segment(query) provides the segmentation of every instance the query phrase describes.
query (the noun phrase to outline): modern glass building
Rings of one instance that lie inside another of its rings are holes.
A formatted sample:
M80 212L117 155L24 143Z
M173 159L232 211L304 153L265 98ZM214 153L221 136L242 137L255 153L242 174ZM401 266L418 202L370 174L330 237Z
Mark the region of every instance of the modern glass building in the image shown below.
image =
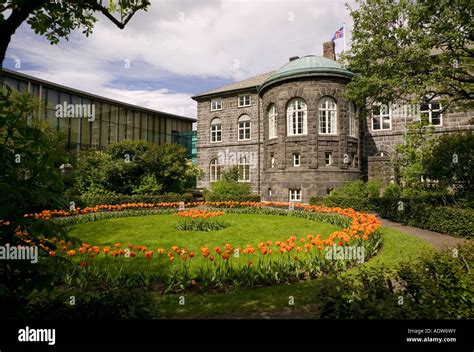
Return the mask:
M46 120L59 131L67 137L67 147L70 152L77 150L92 149L103 150L111 143L127 139L132 140L142 140L159 144L172 143L181 144L187 148L189 157L192 158L192 125L195 119L145 108L103 97L74 89L3 68L0 72L0 79L10 87L20 92L28 92L40 99L41 105L45 106L38 111L38 117Z

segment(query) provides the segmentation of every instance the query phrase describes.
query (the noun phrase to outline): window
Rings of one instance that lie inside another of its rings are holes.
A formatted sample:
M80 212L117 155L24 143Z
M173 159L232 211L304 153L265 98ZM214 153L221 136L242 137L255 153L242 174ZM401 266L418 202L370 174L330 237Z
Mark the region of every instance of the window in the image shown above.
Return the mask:
M335 100L329 97L321 99L319 106L319 134L329 134L333 135L337 134L337 106Z
M221 120L218 118L214 118L211 122L211 143L221 142L222 140L222 133Z
M354 137L356 137L356 123L355 112L355 108L354 104L350 102L349 104L348 111L348 124L349 122L348 131L348 135Z
M277 138L277 109L275 105L274 104L270 107L268 116L269 120L269 139L276 138Z
M301 201L301 190L299 189L290 189L289 192L289 200L292 201Z
M295 167L299 167L300 165L300 154L298 153L293 153L293 166Z
M271 154L270 155L270 164L271 168L274 168L275 166L275 158L273 153Z
M247 158L244 157L239 159L238 170L239 174L238 177L238 181L245 182L250 182L250 165L247 159Z
M244 107L251 106L251 96L249 95L240 95L238 98L238 107Z
M372 130L387 130L391 129L391 108L388 106L384 104L385 105L376 106L373 113L372 122Z
M421 104L420 107L420 114L422 118L426 118L429 122L431 124L437 126L441 126L442 124L442 120L441 107L440 103L436 102L432 102L432 103L425 104Z
M222 110L222 103L221 99L213 99L211 102L211 111L215 111Z
M307 106L305 102L301 99L297 98L292 100L289 104L287 110L287 123L288 133L287 131L288 136L303 135L307 134Z
M328 166L332 165L333 162L332 157L332 152L325 152L325 165Z
M218 159L213 159L210 164L210 182L217 181L219 181L221 178L221 165L219 165Z
M272 196L272 189L270 188L268 188L268 196Z
M238 139L239 141L246 140L250 140L251 138L251 126L250 117L247 115L242 115L238 120Z

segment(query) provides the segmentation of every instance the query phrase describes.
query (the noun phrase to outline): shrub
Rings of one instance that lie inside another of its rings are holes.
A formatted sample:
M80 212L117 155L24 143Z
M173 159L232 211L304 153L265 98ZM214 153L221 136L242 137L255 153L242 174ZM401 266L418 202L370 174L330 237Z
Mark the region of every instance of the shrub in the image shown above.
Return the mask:
M217 181L212 183L212 191L208 191L204 192L204 197L206 201L217 202L228 201L245 202L249 201L254 202L260 201L261 197L257 195L251 193L251 188L250 184L237 182L235 181L223 180L221 181Z
M188 218L184 218L179 220L175 228L180 231L205 231L205 232L222 230L228 226L226 222L216 219Z
M457 255L453 255L454 251L436 252L418 262L404 262L394 269L390 269L383 267L376 268L364 267L354 275L342 275L323 278L316 288L316 299L320 304L319 318L336 319L470 319L474 317L473 305L474 301L470 289L474 284L471 270L467 264L474 262L474 245L470 243L459 247Z
M33 298L28 304L26 308L30 319L82 319L110 319L114 320L129 319L157 319L157 306L150 294L136 289L113 289L102 292L62 291L48 295L41 294ZM71 296L75 296L75 305L70 304Z
M113 205L131 203L150 203L173 202L192 202L193 200L192 194L188 193L181 194L167 193L168 194L156 195L118 195L114 194L96 195L85 194L76 199L71 197L71 201L75 201L77 207L91 207L104 204Z
M472 238L474 233L474 209L466 209L444 206L433 206L416 198L412 199L392 199L383 197L379 200L379 212L381 216L401 223L451 235L461 237Z

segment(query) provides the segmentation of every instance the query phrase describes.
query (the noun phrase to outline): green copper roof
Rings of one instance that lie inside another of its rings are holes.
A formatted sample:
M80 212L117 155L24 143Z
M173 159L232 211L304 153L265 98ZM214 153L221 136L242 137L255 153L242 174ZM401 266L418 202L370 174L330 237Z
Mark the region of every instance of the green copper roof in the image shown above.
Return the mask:
M315 75L321 74L322 75L333 75L351 78L355 75L348 70L341 64L333 60L323 57L313 55L310 55L290 61L263 82L259 89L259 91L276 81L296 76Z

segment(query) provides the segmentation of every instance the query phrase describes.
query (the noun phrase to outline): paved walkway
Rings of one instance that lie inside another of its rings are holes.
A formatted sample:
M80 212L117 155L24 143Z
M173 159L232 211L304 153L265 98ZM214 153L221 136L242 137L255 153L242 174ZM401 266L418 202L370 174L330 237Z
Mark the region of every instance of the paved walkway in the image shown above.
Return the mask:
M426 241L435 247L439 249L443 249L452 248L462 243L469 241L468 239L460 238L423 229L405 225L386 219L380 219L382 223L382 226L398 230L407 234L417 237Z

